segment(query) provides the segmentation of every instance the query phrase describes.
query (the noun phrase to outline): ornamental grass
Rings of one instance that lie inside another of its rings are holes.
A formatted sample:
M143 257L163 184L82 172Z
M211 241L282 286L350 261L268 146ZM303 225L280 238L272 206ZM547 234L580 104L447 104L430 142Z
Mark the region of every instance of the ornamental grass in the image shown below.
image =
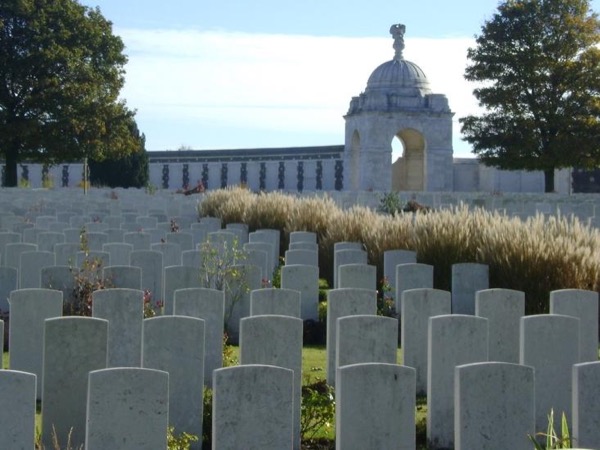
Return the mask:
M549 307L549 292L558 289L582 289L598 291L600 287L600 233L595 229L582 223L574 216L537 216L524 220L477 208L471 209L464 205L445 210L422 213L401 213L394 215L385 215L365 207L356 206L343 210L330 198L325 195L299 198L281 193L267 193L255 194L241 188L209 192L199 206L199 214L219 217L226 223L234 221L247 223L251 231L260 228L274 228L282 231L282 252L287 248L288 236L291 231L311 231L316 233L319 242L321 275L331 279L334 243L344 241L362 242L368 253L369 263L377 266L380 276L383 270L383 255L386 250L404 249L416 251L418 262L434 266L434 287L446 290L451 289L451 268L454 263L475 262L489 265L490 287L513 289L526 292L526 314L548 313Z

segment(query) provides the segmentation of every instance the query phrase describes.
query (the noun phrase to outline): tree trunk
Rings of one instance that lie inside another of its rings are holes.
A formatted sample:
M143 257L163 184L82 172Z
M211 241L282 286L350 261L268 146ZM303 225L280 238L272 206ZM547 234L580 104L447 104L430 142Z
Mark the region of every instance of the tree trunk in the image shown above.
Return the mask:
M554 169L546 169L544 172L545 188L545 192L547 193L551 193L555 192L555 188L554 183L555 179L554 174Z
M5 156L5 170L4 187L17 187L18 182L17 167L18 155L19 151L15 144L15 148L10 148L6 149Z

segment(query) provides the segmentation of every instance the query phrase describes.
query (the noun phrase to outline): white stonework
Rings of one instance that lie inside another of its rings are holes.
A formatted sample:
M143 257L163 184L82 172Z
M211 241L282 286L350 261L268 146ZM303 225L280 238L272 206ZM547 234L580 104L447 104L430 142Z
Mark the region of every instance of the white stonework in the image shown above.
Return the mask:
M346 124L344 158L345 172L345 190L397 191L401 190L424 191L453 191L452 113L445 95L432 93L424 72L414 63L404 60L402 53L404 46L404 25L392 25L390 32L394 38L394 48L396 52L393 59L377 67L370 76L365 91L351 100L349 110L345 117ZM392 141L396 138L402 142L403 156L392 162Z

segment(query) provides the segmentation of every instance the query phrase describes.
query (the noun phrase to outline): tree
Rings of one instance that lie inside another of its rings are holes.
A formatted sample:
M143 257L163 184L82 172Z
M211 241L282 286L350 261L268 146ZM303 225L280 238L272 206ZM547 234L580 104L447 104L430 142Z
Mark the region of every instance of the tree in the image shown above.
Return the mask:
M460 119L464 139L473 145L473 152L478 155L483 163L505 169L543 170L545 177L545 192L554 192L554 169L569 167L596 167L600 162L600 51L596 46L600 41L600 24L596 14L591 11L588 0L507 0L499 5L497 13L483 25L481 35L476 37L476 46L468 50L469 63L465 72L465 79L479 83L473 93L486 112L478 116L472 115Z
M97 186L120 187L127 188L131 187L136 188L141 188L147 186L149 177L149 166L148 155L145 148L145 136L140 134L135 122L131 119L130 128L133 136L137 136L139 147L136 151L123 157L117 159L108 157L103 160L99 161L92 159L89 161L90 171L90 180L91 184Z
M0 153L6 160L5 186L17 186L17 165L19 161L28 160L49 164L78 160L88 157L98 159L125 155L139 148L139 143L129 128L134 114L118 96L124 82L124 66L127 61L122 40L112 34L112 24L102 16L99 9L93 9L80 5L76 0L3 0L0 4Z

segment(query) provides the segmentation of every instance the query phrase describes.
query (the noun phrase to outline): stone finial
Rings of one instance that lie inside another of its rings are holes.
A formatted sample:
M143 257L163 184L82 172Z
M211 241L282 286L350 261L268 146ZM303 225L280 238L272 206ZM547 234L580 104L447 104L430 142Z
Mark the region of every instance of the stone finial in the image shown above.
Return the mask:
M395 50L395 54L394 59L399 61L404 59L402 53L405 47L404 40L404 36L406 29L405 25L401 24L393 24L390 29L390 34L392 34L394 41L393 47Z

